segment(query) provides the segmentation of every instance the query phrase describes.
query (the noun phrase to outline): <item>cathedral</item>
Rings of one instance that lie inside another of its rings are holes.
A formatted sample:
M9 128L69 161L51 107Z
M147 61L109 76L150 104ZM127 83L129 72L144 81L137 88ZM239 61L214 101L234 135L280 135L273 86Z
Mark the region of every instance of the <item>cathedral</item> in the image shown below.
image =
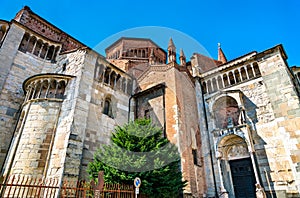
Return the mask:
M33 12L29 7L24 6L11 21L0 20L0 182L5 182L8 176L18 174L46 178L56 178L60 181L67 179L76 181L89 178L86 171L88 163L92 161L94 152L103 145L110 144L111 133L115 127L139 118L150 118L155 124L163 129L164 135L169 141L177 146L181 157L180 166L183 178L188 182L184 190L184 197L227 197L234 198L253 197L285 198L300 197L300 67L287 65L287 54L281 44L261 52L253 51L229 61L219 44L217 60L196 52L188 60L185 56L184 51L176 49L175 40L166 41L166 46L158 46L152 39L121 37L105 49L105 55L100 54Z

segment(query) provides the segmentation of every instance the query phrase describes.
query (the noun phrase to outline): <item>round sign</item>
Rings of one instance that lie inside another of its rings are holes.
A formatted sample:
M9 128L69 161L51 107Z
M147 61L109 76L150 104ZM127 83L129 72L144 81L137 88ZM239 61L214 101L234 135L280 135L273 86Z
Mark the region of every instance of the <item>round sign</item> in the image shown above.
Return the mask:
M134 179L134 186L137 188L139 188L141 184L141 179L137 177Z

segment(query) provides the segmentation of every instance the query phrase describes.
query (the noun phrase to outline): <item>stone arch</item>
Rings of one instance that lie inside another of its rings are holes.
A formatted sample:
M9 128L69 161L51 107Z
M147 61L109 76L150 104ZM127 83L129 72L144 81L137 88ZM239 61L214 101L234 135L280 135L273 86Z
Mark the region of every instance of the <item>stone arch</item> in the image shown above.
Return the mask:
M42 89L42 86L40 81L37 81L35 87L35 92L33 98L34 99L39 98L41 89Z
M229 83L227 74L224 74L223 77L224 86L227 87L229 86Z
M46 60L52 60L54 53L55 48L53 44L52 46L49 47L46 57Z
M110 97L109 95L105 97L103 105L103 109L102 113L110 117L113 117L112 112L112 104L111 95Z
M62 99L64 98L64 94L66 86L66 82L63 80L62 80L58 82L57 85L56 91L55 98Z
M229 76L228 74L230 85L234 85L235 83L233 72L229 72Z
M249 65L247 65L246 69L247 67L247 71L249 78L250 79L254 77L254 74L251 66Z
M211 93L212 91L212 87L211 80L208 80L207 83L208 93Z
M127 84L127 94L130 95L132 94L132 84L133 84L131 79L128 79Z
M38 56L43 45L43 41L39 39L36 43L36 45L33 52L34 55Z
M55 98L57 83L57 81L55 80L51 80L50 82L49 89L47 94L47 98Z
M219 89L223 89L223 87L224 89L222 80L221 76L219 76L217 77L217 81L219 88Z
M28 43L30 38L30 35L27 33L25 33L19 46L19 50L23 52L26 52Z
M215 124L217 128L222 129L233 127L239 125L239 120L240 110L237 102L233 97L227 96L223 96L219 98L218 98L213 105L213 107L212 109L214 113L215 120Z
M127 79L125 78L123 78L122 86L122 90L125 94L126 93L127 81Z
M48 80L45 80L41 82L41 89L39 98L46 98L48 86L49 84Z
M107 67L105 70L104 75L104 83L109 84L110 82L110 78L111 68Z
M40 57L40 58L44 59L47 53L48 49L48 44L47 43L45 44L44 45L41 52Z
M225 136L217 142L216 147L219 157L224 160L232 160L250 157L248 146L249 144L245 138L240 136L236 134L230 134Z
M238 70L236 70L238 69L234 70L234 75L237 83L241 82L241 78Z
M32 36L29 41L28 46L26 50L27 51L31 53L32 53L33 50L36 42L37 40L38 39L34 36Z
M241 75L242 81L243 81L247 80L247 76L246 71L244 67L241 67L241 71L240 69Z
M258 65L255 61L255 63L253 63L253 67L255 74L256 77L261 76L261 73Z
M110 75L110 85L113 89L116 85L116 79L117 75L115 71L112 71Z
M212 79L213 92L217 91L218 90L217 83L215 78Z
M0 28L0 44L2 40L3 39L7 29L5 25L1 25Z

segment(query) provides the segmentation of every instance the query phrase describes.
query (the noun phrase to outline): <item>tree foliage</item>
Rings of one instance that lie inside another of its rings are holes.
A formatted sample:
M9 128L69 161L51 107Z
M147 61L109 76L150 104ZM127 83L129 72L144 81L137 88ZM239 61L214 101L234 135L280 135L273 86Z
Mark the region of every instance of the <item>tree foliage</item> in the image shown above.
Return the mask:
M115 128L111 138L111 144L104 146L97 151L94 156L94 161L89 163L88 168L88 172L91 178L96 180L99 171L104 171L104 179L106 183L119 183L132 185L135 178L138 177L142 179L142 184L140 188L140 192L149 196L150 197L178 197L186 183L185 181L182 181L182 177L180 169L180 156L177 147L169 142L163 135L162 131L160 128L153 126L150 120L142 119Z

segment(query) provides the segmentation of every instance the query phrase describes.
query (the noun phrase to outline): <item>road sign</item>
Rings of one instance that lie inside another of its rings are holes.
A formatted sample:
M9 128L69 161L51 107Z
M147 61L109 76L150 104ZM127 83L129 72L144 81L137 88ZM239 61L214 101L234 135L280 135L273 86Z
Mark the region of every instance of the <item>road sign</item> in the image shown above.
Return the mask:
M138 194L139 194L139 188L135 188L135 193Z
M137 188L139 188L141 184L141 179L137 177L134 179L134 186Z

